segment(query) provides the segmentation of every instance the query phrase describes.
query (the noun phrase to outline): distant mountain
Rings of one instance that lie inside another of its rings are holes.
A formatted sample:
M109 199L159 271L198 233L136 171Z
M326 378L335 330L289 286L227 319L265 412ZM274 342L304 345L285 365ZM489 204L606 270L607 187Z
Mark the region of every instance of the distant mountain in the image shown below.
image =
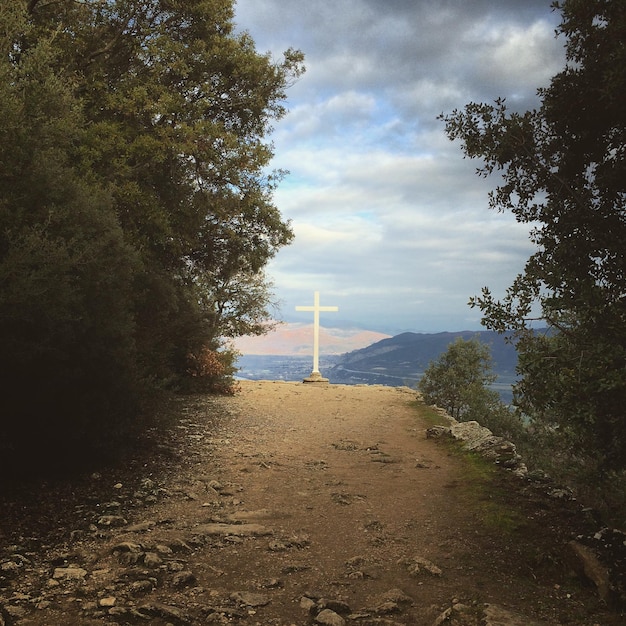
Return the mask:
M337 358L335 365L325 372L332 382L354 384L359 382L401 385L403 381L409 383L419 380L431 361L436 359L459 337L468 340L474 338L490 346L494 372L499 375L499 380L506 381L508 385L514 377L517 360L517 354L514 346L507 344L502 336L492 331L463 331L428 334L407 332L393 337L384 339L364 348L355 350Z
M381 335L364 331L350 331L335 329L323 329L320 336L325 339L320 356L320 372L334 384L380 384L392 386L406 385L414 387L431 361L437 359L457 337L467 340L475 338L490 346L493 362L493 368L499 379L491 387L497 391L504 402L510 403L512 396L511 386L516 377L515 372L517 354L513 346L506 343L501 335L490 331L445 332L434 334L406 332L392 337L384 336L364 346L345 352L345 346L353 342L368 341L369 337ZM312 325L285 325L280 328L283 332L256 338L239 348L243 355L238 361L239 377L256 381L260 379L298 381L309 375L311 370L312 337L313 331Z
M235 348L244 355L304 356L313 354L313 342L314 330L312 324L280 323L276 329L262 336L250 336L237 338L234 342ZM349 329L320 327L320 355L337 355L363 348L390 336L382 333L356 328Z

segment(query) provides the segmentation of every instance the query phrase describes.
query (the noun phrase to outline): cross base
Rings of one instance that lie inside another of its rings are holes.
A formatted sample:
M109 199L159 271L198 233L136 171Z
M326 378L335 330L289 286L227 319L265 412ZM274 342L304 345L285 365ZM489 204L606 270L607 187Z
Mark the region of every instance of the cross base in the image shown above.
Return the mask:
M308 378L303 379L303 383L329 384L329 379L323 377L319 371L313 371Z

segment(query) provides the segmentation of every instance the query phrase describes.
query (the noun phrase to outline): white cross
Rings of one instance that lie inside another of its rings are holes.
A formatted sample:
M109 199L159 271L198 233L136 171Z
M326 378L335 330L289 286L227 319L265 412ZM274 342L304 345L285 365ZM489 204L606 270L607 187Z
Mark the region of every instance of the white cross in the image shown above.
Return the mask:
M339 310L337 306L320 306L319 301L319 291L314 291L314 306L296 306L296 311L303 311L314 312L314 341L313 370L312 377L320 376L319 369L319 314L321 311L328 312L335 312Z

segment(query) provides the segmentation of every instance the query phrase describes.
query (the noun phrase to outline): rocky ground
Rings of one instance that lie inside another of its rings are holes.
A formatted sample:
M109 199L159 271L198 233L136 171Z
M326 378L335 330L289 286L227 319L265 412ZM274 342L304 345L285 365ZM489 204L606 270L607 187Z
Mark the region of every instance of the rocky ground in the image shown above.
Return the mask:
M149 432L144 445L126 463L77 478L5 488L0 498L0 625L21 626L149 624L154 626L220 624L401 626L558 624L612 626L626 623L624 614L599 599L597 590L575 574L567 553L570 540L587 531L588 520L578 503L547 495L541 486L473 461L446 442L425 438L434 412L416 403L414 392L407 389L370 386L313 385L249 381L234 398L196 397L180 399L173 408L178 417L165 432Z

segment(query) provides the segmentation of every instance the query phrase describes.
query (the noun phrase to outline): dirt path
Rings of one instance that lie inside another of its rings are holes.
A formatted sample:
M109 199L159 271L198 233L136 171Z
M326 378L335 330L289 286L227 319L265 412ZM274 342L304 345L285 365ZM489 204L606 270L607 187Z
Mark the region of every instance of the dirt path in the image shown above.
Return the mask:
M235 398L195 398L182 404L183 418L161 450L170 465L134 465L129 472L92 477L89 489L67 498L75 516L42 546L6 528L0 561L0 624L27 626L113 624L189 625L238 623L283 626L318 623L333 624L430 626L455 599L470 604L494 603L525 614L524 624L619 624L558 568L550 567L550 547L556 539L542 516L547 513L543 505L522 521L514 516L487 520L486 513L499 511L487 495L475 489L468 464L444 446L425 438L427 423L420 417L413 392L405 388L300 384L244 381ZM542 539L531 545L528 539L543 533Z

